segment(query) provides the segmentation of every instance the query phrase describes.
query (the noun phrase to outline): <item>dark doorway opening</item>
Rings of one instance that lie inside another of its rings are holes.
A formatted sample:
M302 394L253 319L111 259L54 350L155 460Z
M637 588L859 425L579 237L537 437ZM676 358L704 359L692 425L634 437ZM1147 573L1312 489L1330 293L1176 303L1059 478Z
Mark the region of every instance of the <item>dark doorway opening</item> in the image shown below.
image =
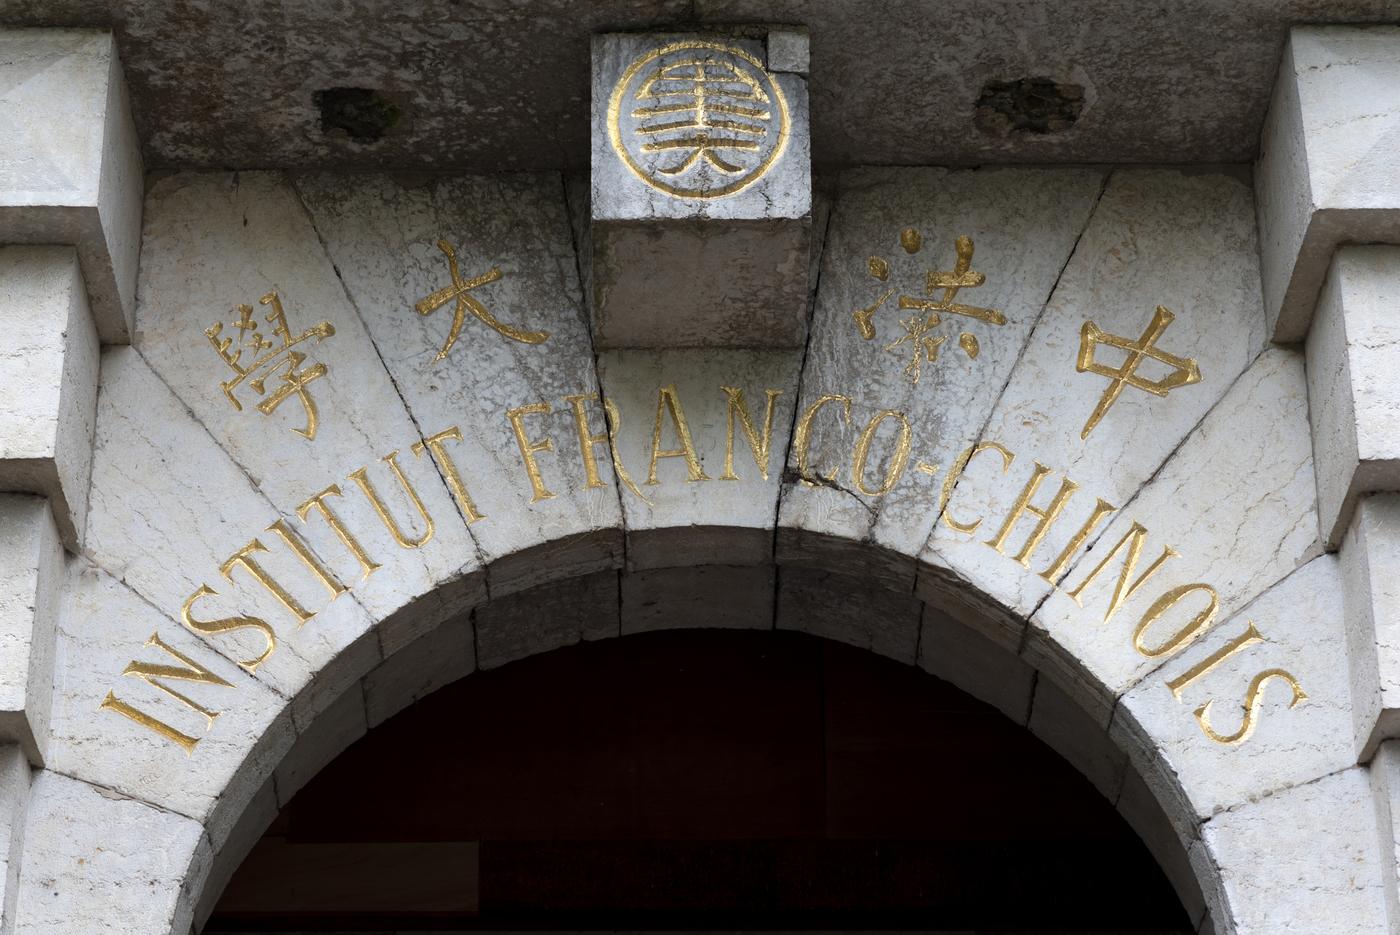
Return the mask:
M789 632L712 630L656 633L572 647L473 675L407 709L351 746L297 795L240 867L205 931L209 933L491 930L911 930L961 933L1189 933L1185 912L1145 847L1107 801L1056 753L1000 713L926 673L853 648Z

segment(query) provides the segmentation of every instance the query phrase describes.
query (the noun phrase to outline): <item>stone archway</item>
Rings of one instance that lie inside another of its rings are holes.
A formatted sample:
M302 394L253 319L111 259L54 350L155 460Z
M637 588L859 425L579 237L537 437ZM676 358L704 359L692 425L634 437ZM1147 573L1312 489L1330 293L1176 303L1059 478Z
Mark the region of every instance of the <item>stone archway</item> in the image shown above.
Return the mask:
M729 601L772 607L771 626L813 631L930 670L1026 723L1111 795L1157 852L1203 932L1383 931L1392 894L1388 772L1362 764L1387 735L1372 612L1386 586L1362 539L1390 528L1384 503L1362 503L1339 558L1341 495L1314 476L1314 411L1342 406L1326 346L1270 347L1249 178L1233 169L853 169L836 176L795 224L817 248L806 343L788 349L595 349L583 298L608 285L580 187L554 174L486 177L263 172L170 174L151 179L145 199L131 344L98 351L79 271L96 261L67 247L5 247L6 274L63 306L36 320L65 391L97 390L90 410L59 394L60 447L92 427L91 465L33 482L50 500L11 494L2 518L37 620L53 620L54 643L25 639L5 788L15 932L121 929L185 935L268 816L357 733L444 680L602 632L723 621ZM1319 319L1333 338L1345 304L1388 257L1384 250L1349 251ZM104 293L98 315L113 335L122 300Z

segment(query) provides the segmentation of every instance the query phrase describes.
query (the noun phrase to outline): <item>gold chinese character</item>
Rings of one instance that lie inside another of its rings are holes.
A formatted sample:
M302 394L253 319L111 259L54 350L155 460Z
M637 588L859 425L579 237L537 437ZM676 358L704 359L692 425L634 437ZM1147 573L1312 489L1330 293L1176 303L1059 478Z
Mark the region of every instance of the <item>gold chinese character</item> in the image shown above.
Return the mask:
M675 196L707 198L733 193L761 177L777 160L786 146L789 115L781 89L759 60L741 49L708 41L680 42L648 52L627 68L614 90L609 104L608 127L612 146L631 171L646 184Z
M469 294L471 290L501 279L503 274L497 266L470 280L463 280L460 274L455 250L447 240L438 240L437 245L447 258L452 285L440 289L415 304L415 309L420 315L429 316L442 306L455 299L454 317L445 344L433 360L439 361L445 358L457 340L468 312L503 336L519 342L533 345L545 342L551 334L546 331L525 331L498 320L474 297Z
M985 274L970 269L975 247L970 237L962 236L955 241L956 258L953 271L929 271L925 274L924 293L931 297L943 293L937 299L903 295L896 302L898 309L925 312L924 318L910 317L899 320L906 334L885 347L892 351L907 341L914 345L914 358L903 372L916 384L921 374L922 362L935 362L938 348L946 338L929 338L926 333L940 324L943 313L963 316L999 326L1006 323L1005 317L1001 311L955 302L961 289L979 287L985 283ZM869 341L876 337L875 315L898 290L891 288L885 290L871 306L853 311L852 317L862 337ZM871 277L881 282L887 281L891 272L890 261L873 255L867 262L867 271ZM905 252L912 255L922 250L923 238L916 229L907 228L900 233L899 240ZM974 333L960 332L958 345L970 359L976 359L980 351L980 343Z
M306 385L325 375L328 369L324 363L301 369L307 355L291 348L313 337L322 340L335 334L335 328L327 321L323 321L295 337L291 334L279 296L274 290L263 296L258 303L272 309L265 317L280 345L275 344L261 334L251 306L246 304L237 305L238 319L229 324L238 331L237 348L232 337L221 338L225 323L217 322L204 331L218 354L238 376L219 385L237 412L244 408L233 392L246 381L256 394L265 398L255 407L264 414L272 414L289 396L296 395L304 407L307 419L305 428L292 430L310 440L315 438L318 421L318 411ZM281 380L269 393L266 383L273 375ZM253 359L245 366L241 361L246 350Z
M1174 314L1164 306L1157 306L1149 325L1137 341L1120 336L1108 334L1086 319L1083 325L1076 370L1106 377L1112 380L1081 431L1081 438L1085 440L1116 401L1126 385L1166 398L1170 390L1199 382L1201 375L1196 361L1170 354L1155 347L1155 342L1175 318ZM1126 351L1127 355L1122 365L1116 369L1095 361L1095 350L1100 344ZM1166 376L1154 381L1137 375L1137 370L1147 358L1166 365L1172 371Z

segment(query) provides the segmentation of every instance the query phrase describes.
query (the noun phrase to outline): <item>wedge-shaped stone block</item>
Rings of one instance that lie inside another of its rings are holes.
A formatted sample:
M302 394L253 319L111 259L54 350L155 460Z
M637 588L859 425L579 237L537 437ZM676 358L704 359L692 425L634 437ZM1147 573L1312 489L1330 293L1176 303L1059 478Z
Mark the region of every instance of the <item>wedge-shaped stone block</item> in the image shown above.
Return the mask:
M842 174L829 225L799 403L796 438L791 446L779 518L778 561L877 574L896 588L908 589L916 559L937 518L940 492L959 454L976 443L1104 186L1103 172L1084 170L950 170L946 169L856 169ZM958 240L965 237L966 275L985 277L980 286L959 287L950 304L981 310L976 317L931 307L948 298L943 288L929 289L930 277L951 276L960 263ZM871 540L888 551L889 563L871 562L877 551L849 546Z
M1241 935L1350 935L1389 932L1385 912L1385 887L1378 824L1365 769L1357 767L1269 795L1219 815L1203 825L1201 833L1206 848L1218 868L1224 893L1206 893L1216 930Z
M470 504L470 526L495 597L548 581L620 565L619 509L606 439L606 426L560 177L551 174L433 179L315 174L296 178L296 188L400 395L444 468L454 468ZM523 454L514 430L517 422L527 445L547 445ZM456 294L456 282L471 283L486 279Z
M36 765L44 762L48 745L53 675L54 630L61 584L63 554L47 502L42 498L20 495L0 495L0 742L16 742Z
M849 644L911 665L915 663L921 620L922 605L914 597L882 590L872 591L865 579L806 568L779 566L775 628L799 631Z
M773 565L732 566L710 565L696 567L650 569L623 575L621 583L621 630L623 634L672 629L709 628L745 629L772 629L774 620L775 571Z
M1400 490L1400 321L1394 312L1400 302L1400 247L1357 246L1340 249L1333 260L1306 344L1314 452L1317 464L1317 495L1320 527L1329 547L1336 547L1344 536L1359 498L1371 492Z
M810 151L806 78L795 71L771 71L762 32L750 34L659 35L605 34L593 39L591 222L588 239L589 283L597 347L798 347L805 341L811 225ZM805 35L785 31L779 42L783 68L789 68L805 49Z
M0 151L0 243L67 244L76 246L98 332L105 344L129 341L133 327L144 183L141 156L114 41L107 33L83 30L0 30Z
M1186 837L1200 820L1218 820L1223 811L1346 768L1356 762L1350 717L1350 679L1343 617L1341 573L1335 556L1318 556L1143 680L1120 700L1110 729Z
M6 325L6 349L0 356L0 490L35 493L48 497L64 544L74 552L80 547L85 526L98 369L98 341L88 309L87 295L74 251L66 247L0 247L0 317Z
M14 935L50 935L61 932L185 933L190 930L193 914L190 895L202 885L210 866L210 851L200 823L50 771L42 771L34 779L25 831L25 846Z
M1013 644L1015 621L1029 617L1052 589L1044 574L1054 578L1104 530L1104 516L1088 526L1101 503L1121 510L1231 388L1264 347L1251 191L1237 173L1135 169L1114 171L981 434L977 451L961 467L923 553L919 588L927 600L938 600L945 586L923 567L940 568L1009 609ZM955 466L940 466L941 485L947 484ZM1036 510L1057 516L1042 529ZM1161 391L1152 393L1138 385L1146 381Z
M484 670L539 653L585 641L617 636L619 629L619 585L617 572L607 571L551 583L489 602L478 609L474 616L478 666Z
M1368 760L1382 741L1400 736L1400 493L1365 497L1359 504L1339 553L1344 573L1347 634L1352 681L1354 729L1359 758Z
M691 349L663 351L625 350L599 354L599 378L608 399L614 404L613 432L621 501L627 528L627 562L629 570L702 564L749 565L770 562L784 456L791 436L801 352Z

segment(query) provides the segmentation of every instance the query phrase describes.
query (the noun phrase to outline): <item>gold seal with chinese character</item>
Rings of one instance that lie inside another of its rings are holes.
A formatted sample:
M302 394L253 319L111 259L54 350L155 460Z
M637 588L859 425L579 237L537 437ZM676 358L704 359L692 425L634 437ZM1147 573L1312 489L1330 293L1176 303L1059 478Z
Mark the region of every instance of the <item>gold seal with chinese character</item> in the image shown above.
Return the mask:
M713 42L698 40L673 43L646 53L628 67L613 90L608 108L608 131L612 146L629 169L646 184L672 195L689 198L714 198L739 192L763 176L783 155L789 133L789 114L786 99L777 82L758 59L741 49Z

